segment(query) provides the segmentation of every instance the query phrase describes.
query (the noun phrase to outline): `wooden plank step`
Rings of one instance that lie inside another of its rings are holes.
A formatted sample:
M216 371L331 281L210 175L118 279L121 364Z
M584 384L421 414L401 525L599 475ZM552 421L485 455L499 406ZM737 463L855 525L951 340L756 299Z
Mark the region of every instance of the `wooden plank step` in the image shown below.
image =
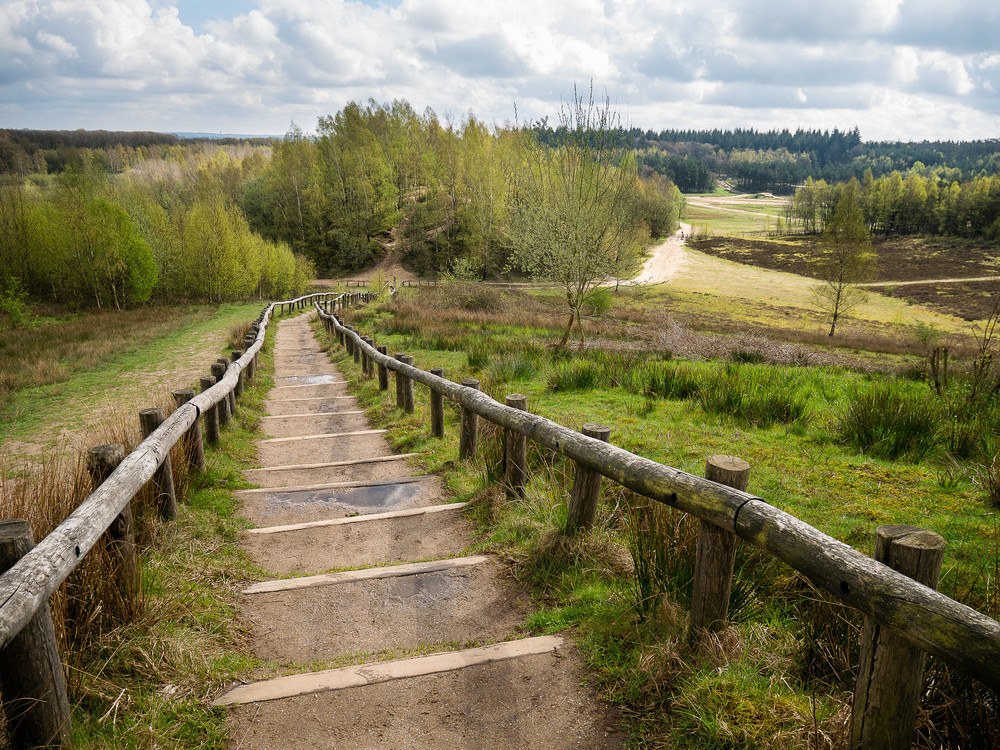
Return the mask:
M328 385L341 384L347 383L347 381L341 380L336 380L334 381L324 381L319 383L292 385L278 386L274 386L270 389L271 392L279 390L286 390L306 388L316 388Z
M481 647L406 659L287 676L238 686L228 691L214 701L213 706L222 706L275 700L321 692L356 687L456 670L471 666L526 656L545 654L560 648L565 641L560 636L540 636Z
M465 507L465 502L445 504L378 513L330 519L294 524L248 529L247 534L271 534L313 528L388 519L423 515L452 510L457 510Z
M364 480L281 487L269 488L258 488L237 490L235 495L250 494L280 494L304 491L315 491L333 489L344 489L364 487L375 487L396 484L403 484L427 481L431 481L437 477L427 475L381 480Z
M261 443L275 443L330 438L335 438L379 434L388 433L388 429L370 429L335 433L329 433L309 435L261 439L257 441Z
M271 402L279 403L308 401L327 400L349 399L353 399L356 397L349 395L340 395L336 396L331 396L309 397L300 398L278 399L267 399Z
M356 411L322 412L282 415L267 415L260 418L262 419L292 419L337 416L352 416L366 414L362 409Z
M441 560L361 569L335 573L259 582L250 586L241 592L246 595L303 589L321 586L327 586L357 581L401 577L437 572L476 565L486 562L489 558L485 556L468 556Z
M376 457L336 462L298 465L285 465L274 467L265 467L245 470L247 473L254 472L287 471L327 468L343 466L350 466L368 463L376 463L406 459L424 454L421 453L409 453L405 454L397 454L390 456Z

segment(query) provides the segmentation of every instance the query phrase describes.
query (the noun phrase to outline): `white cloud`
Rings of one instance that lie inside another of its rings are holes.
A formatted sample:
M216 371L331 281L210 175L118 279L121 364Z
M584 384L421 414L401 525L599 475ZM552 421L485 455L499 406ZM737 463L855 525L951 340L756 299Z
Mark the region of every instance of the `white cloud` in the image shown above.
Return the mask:
M678 126L861 127L863 136L906 128L925 137L955 138L995 136L1000 82L1000 44L994 38L1000 11L990 0L954 0L945 7L932 0L847 0L822 4L776 0L572 0L557 3L534 0L402 0L397 6L368 5L356 0L260 0L228 20L204 22L207 33L197 33L167 0L7 0L0 5L0 125L42 127L118 127L282 133L291 118L308 127L318 115L333 113L351 100L408 98L419 112L427 105L459 117L471 109L484 119L509 120L516 102L521 117L553 115L577 85L585 89L591 81L627 109L633 124L654 129ZM912 117L882 113L881 106L903 107Z

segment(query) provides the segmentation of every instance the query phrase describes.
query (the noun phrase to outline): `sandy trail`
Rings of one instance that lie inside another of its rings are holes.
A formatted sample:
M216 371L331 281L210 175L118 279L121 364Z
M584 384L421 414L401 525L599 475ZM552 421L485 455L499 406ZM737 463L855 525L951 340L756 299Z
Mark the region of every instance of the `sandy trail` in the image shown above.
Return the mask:
M680 224L679 230L669 237L665 241L653 248L651 257L647 260L639 274L627 283L634 284L654 284L669 281L684 266L686 258L685 251L685 238L690 236L691 226L687 224Z
M228 724L234 746L247 750L285 750L289 748L418 748L429 750L508 747L529 750L617 750L625 745L617 714L583 686L585 671L573 645L560 639L526 638L523 625L531 597L510 579L502 561L490 555L462 556L474 538L472 523L452 505L439 480L402 460L375 464L364 463L370 457L392 458L392 450L382 431L373 431L346 388L343 370L328 360L303 315L279 321L275 350L275 387L270 394L265 429L288 437L261 439L257 450L261 467L247 473L259 485L270 474L269 487L242 491L245 515L263 526L247 531L241 543L262 570L262 580L244 590L239 608L250 630L250 648L265 664L257 681L232 687L217 703L229 706ZM309 404L319 411L296 414L284 410L290 404ZM321 669L331 659L358 666ZM303 476L286 468L311 463ZM289 581L283 577L292 572L314 574ZM491 644L480 648L455 648L475 642ZM352 568L347 572L322 575L334 568Z

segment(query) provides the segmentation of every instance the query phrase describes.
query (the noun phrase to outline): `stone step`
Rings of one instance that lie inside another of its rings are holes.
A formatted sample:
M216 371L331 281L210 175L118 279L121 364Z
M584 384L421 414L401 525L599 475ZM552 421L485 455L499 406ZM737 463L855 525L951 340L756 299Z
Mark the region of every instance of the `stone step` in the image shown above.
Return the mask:
M336 568L381 566L425 560L435 560L461 554L468 546L473 536L472 523L459 513L433 513L413 517L391 518L371 522L307 528L276 534L243 534L243 546L260 567L277 576L293 574L319 574Z
M243 472L247 479L263 488L281 488L373 480L392 480L411 476L415 472L407 460L421 454L398 454L364 459L351 459L343 461L331 461L305 465L301 464L278 466L270 468L252 469Z
M288 466L311 466L319 464L386 457L390 457L393 453L389 444L384 435L385 431L363 430L350 433L319 436L306 436L299 438L277 438L258 441L258 459L262 468L270 469Z

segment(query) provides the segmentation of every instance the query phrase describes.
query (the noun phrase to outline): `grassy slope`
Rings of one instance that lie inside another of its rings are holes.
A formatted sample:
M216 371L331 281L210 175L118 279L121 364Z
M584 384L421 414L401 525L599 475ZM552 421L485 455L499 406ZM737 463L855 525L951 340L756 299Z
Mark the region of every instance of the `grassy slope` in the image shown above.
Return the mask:
M742 655L729 660L730 672L720 679L716 660L706 662L663 638L683 637L683 615L661 613L658 634L632 612L627 577L614 570L628 536L621 514L638 499L607 489L596 539L619 551L609 557L582 553L549 561L551 533L565 518L565 482L537 463L527 502L520 506L489 501L481 512L485 544L516 560L519 575L539 585L544 608L528 624L543 631L577 628L607 694L632 709L647 702L672 706L654 719L637 714L632 726L638 741L679 747L691 742L767 746L767 732L790 732L787 746L798 747L843 730L844 709L836 690L846 688L859 619L836 608L813 606L815 594L802 599L804 583L763 560L748 557L745 587L758 602L749 607L753 616L732 635ZM530 410L575 428L591 420L612 425L612 441L639 454L701 475L707 455L730 452L751 462L750 491L867 553L879 523L908 523L936 530L949 541L941 590L982 609L996 611L996 528L967 472L943 460L916 462L875 460L835 441L831 436L835 419L848 394L866 386L869 376L837 369L778 368L808 395L810 423L761 429L730 417L709 415L692 401L652 400L620 388L553 393L546 385L563 358L540 355L518 375L503 350L510 342L552 339L553 333L535 324L517 325L518 313L530 322L530 302L523 298L510 302L519 312L454 321L451 341L493 338L495 353L474 369L467 351L447 351L450 312L430 309L423 327L403 322L414 334L377 335L393 351L407 351L422 368L442 367L452 380L475 374L495 399L513 391L528 394ZM443 442L426 438L426 395L419 388L417 415L405 418L369 382L360 386L380 423L390 427L400 450L429 450L428 469L444 469L453 490L460 496L483 495L484 479L493 472L486 463L463 467L451 464L457 449L456 413ZM829 641L841 642L838 667L817 667L801 653L829 648ZM808 717L809 694L818 692L820 728L808 738L799 731ZM385 313L360 313L361 330L395 327ZM620 296L641 306L656 302L653 290L633 290ZM685 665L665 683L657 672L665 658ZM801 681L802 669L822 672L820 683ZM729 725L719 726L708 708L716 703ZM840 632L817 647L815 632ZM610 314L621 318L629 303L621 301ZM696 367L716 370L723 365L707 363ZM484 452L497 456L486 438Z
M209 364L218 356L231 324L253 318L261 309L261 303L164 307L82 316L22 331L6 332L2 371L10 384L20 386L0 402L0 445L9 441L26 441L44 449L52 448L69 437L94 427L113 410L128 413L147 406L176 388L197 386L197 373L208 373Z

